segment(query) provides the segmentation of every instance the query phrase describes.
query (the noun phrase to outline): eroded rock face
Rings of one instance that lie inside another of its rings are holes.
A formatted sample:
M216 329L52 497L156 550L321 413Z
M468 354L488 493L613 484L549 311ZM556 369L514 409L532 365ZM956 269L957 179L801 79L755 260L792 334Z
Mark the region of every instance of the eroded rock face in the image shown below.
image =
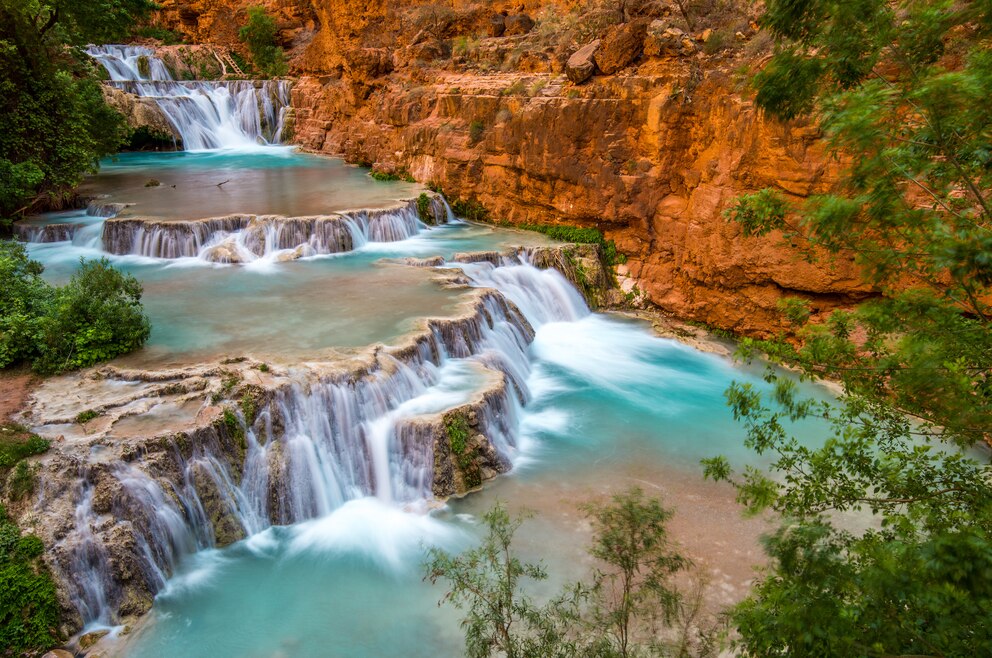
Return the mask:
M526 14L509 15L505 19L505 27L504 36L510 36L526 34L532 30L535 24L533 19Z
M305 147L355 160L382 161L411 172L419 180L437 183L450 198L471 199L487 209L493 218L518 223L566 224L598 227L628 257L627 274L648 301L677 316L744 333L766 336L786 328L776 305L784 294L805 297L820 314L871 294L851 262L822 262L813 267L783 245L778 235L747 239L723 214L739 195L766 187L776 188L797 200L831 187L835 166L823 157L816 128L800 123L782 124L763 118L750 100L737 95L731 75L698 78L691 61L672 57L661 74L595 78L577 95L545 76L529 79L548 81L539 98L500 94L520 77L441 75L428 87L408 88L399 80L374 92L367 101L356 102L339 81L302 80L293 88L299 139ZM472 124L483 127L481 139L471 142Z
M125 118L126 123L131 130L145 129L152 135L158 136L164 140L170 140L181 146L182 141L181 137L152 98L140 97L108 85L102 85L102 89L106 103L122 114Z
M681 29L670 25L666 21L656 20L650 23L646 31L644 43L644 55L651 57L689 56L696 52L697 48L691 37Z
M723 215L739 195L770 186L797 200L831 188L836 164L825 160L815 128L799 123L781 124L760 116L735 70L760 66L761 51L708 54L700 47L713 25L690 35L675 3L627 2L622 12L611 6L583 16L599 27L580 35L564 32L542 42L547 26L507 37L510 18L523 13L544 20L544 9L567 13L574 5L556 0L528 0L512 4L457 4L432 24L428 0L373 3L350 0L292 3L287 0L269 0L264 6L287 28L302 30L290 53L295 73L307 74L293 91L295 137L305 148L410 171L419 181L438 183L449 197L472 200L500 221L597 226L628 256L624 279L650 302L678 316L749 334L768 335L786 328L775 305L785 294L805 297L820 314L870 295L851 262L809 265L773 235L760 239L745 238ZM191 38L227 44L223 23L239 20L251 0L171 0L161 16L179 26L178 5L198 13L195 31L181 26ZM392 72L376 57L367 65L349 64L349 53L366 48L392 51Z

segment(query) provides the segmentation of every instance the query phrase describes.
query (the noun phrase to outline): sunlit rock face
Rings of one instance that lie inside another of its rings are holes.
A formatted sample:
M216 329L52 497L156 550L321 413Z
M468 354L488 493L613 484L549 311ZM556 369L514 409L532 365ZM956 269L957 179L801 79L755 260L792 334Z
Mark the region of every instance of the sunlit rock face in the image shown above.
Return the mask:
M772 186L797 200L828 189L836 181L836 164L825 160L817 129L800 123L781 124L760 115L742 83L742 71L759 66L766 49L750 13L734 19L750 27L736 33L726 49L707 46L715 30L685 31L676 4L628 3L623 16L600 12L582 15L583 32L549 20L549 10L568 15L570 5L549 0L518 3L456 3L433 29L414 29L429 3L365 3L333 0L307 3L269 2L265 6L277 21L295 73L303 76L293 91L295 140L307 148L410 173L420 181L438 183L449 196L475 200L496 219L520 223L563 223L602 228L629 258L623 272L652 303L680 316L745 333L765 336L783 328L776 302L792 294L809 299L816 315L871 295L851 262L809 265L775 235L760 239L745 238L723 214L741 194ZM242 15L247 2L228 0L219 3L167 2L162 18L191 38L241 48L223 28L224 21ZM586 58L580 85L567 81L568 58L597 38L610 47ZM507 36L507 18L521 13L538 19L533 30Z

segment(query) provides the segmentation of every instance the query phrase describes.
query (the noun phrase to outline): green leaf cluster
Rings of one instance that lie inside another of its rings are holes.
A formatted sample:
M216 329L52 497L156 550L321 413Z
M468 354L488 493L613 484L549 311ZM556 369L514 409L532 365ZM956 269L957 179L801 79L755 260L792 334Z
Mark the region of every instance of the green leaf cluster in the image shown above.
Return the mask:
M251 54L255 66L269 76L282 76L288 74L288 66L283 49L277 45L277 29L275 21L265 10L261 5L248 8L248 19L246 24L240 28L238 35L241 41L246 44Z
M487 533L479 547L455 556L434 548L425 567L428 581L445 580L450 588L441 601L464 610L465 654L471 658L501 655L513 658L579 657L592 658L627 658L637 656L714 656L718 648L716 626L707 624L699 617L699 598L686 597L674 584L674 577L690 568L691 564L668 539L666 525L672 514L658 500L647 497L637 487L614 496L608 504L584 508L594 527L594 539L588 553L601 565L586 581L570 584L545 603L539 603L525 592L527 582L542 582L549 577L543 565L523 562L514 554L512 539L523 519L511 517L500 503L483 517ZM657 622L677 633L659 634Z
M141 304L142 286L133 276L123 274L111 266L108 260L81 261L80 268L65 286L53 287L41 278L42 266L28 258L23 246L14 242L0 240L0 279L6 283L0 291L0 368L28 361L37 372L55 373L89 366L141 347L150 335L150 324Z
M40 539L32 535L23 535L1 506L0 508L0 644L5 654L18 655L28 652L42 652L50 648L58 642L59 608L54 584L41 559L44 547Z
M736 383L726 393L735 415L748 429L747 445L772 460L768 472L751 467L737 474L722 457L706 461L707 475L735 483L740 501L751 513L771 509L782 515L782 527L765 542L773 565L733 615L745 655L786 656L982 655L992 644L992 568L992 467L973 447L989 441L992 424L992 110L992 5L986 2L848 0L768 1L762 24L776 37L776 54L755 80L758 105L784 120L807 114L821 126L831 151L843 165L841 183L831 192L797 203L770 189L742 198L729 214L750 237L779 231L813 263L841 257L855 262L877 295L855 308L818 317L803 299L787 300L780 307L796 333L767 341L743 341L740 355L747 359L763 354L796 368L803 377L827 377L843 383L843 393L835 403L804 397L795 382L769 370L770 393ZM795 439L793 423L815 420L827 428L817 448Z
M5 118L0 124L0 217L11 218L31 209L40 196L42 202L57 207L65 203L83 174L95 170L98 157L114 152L126 136L122 117L104 103L95 66L81 50L84 44L122 38L126 35L134 19L144 16L154 5L148 0L97 0L85 2L70 0L0 0L0 113Z

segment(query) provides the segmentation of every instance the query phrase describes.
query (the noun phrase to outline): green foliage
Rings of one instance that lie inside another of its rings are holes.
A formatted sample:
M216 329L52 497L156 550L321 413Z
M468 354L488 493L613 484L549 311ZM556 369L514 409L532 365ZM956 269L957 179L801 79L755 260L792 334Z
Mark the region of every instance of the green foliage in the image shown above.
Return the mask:
M42 266L28 258L22 245L0 240L0 278L6 283L0 292L0 368L28 360L38 372L52 373L89 366L143 346L151 329L140 304L141 286L133 276L121 274L105 260L84 262L65 287L52 287L41 278Z
M229 408L225 408L222 417L222 423L229 437L233 439L240 449L243 451L247 449L247 442L244 430L240 421L234 411Z
M614 240L605 240L601 231L595 228L583 228L564 225L512 224L505 224L520 229L543 233L558 241L572 243L595 244L600 245L602 257L608 266L626 263L626 255L618 252Z
M489 211L480 203L474 199L464 200L459 198L451 203L452 210L455 215L469 220L483 222L489 218Z
M25 461L20 461L15 466L9 478L8 485L8 494L10 499L16 501L21 500L34 492L36 478L35 475L35 467Z
M469 426L465 417L460 414L450 414L445 421L445 427L451 449L454 454L459 455L464 454L469 434Z
M594 540L588 552L607 567L594 575L591 617L599 638L594 643L600 655L630 656L641 653L633 644L633 637L638 625L643 626L659 616L667 627L676 620L684 598L671 581L674 575L690 567L691 563L677 551L668 538L666 526L672 515L657 499L646 498L640 488L633 488L613 497L609 505L590 506L587 511L593 522ZM686 655L687 645L673 655Z
M484 135L486 128L485 124L481 121L475 120L470 123L469 128L469 145L474 146L481 141Z
M482 484L482 472L477 460L478 456L475 448L469 448L469 441L471 430L467 418L461 413L452 413L445 418L445 428L451 451L462 474L466 487L471 488L476 487Z
M425 193L421 193L416 200L419 219L425 223L430 224L434 224L436 221L431 212L431 198Z
M54 584L40 557L44 548L40 539L32 535L21 536L20 530L8 516L4 509L0 506L0 644L9 654L41 653L56 644L58 640L59 609Z
M26 458L46 452L50 446L50 442L36 435L30 433L26 428L15 425L2 425L0 429L0 482L6 477L9 471L14 470L16 476L16 471ZM26 474L22 472L18 479L21 485L26 478ZM33 486L33 477L30 482ZM15 487L15 482L10 484Z
M83 425L96 418L101 414L94 410L90 409L80 412L75 418L75 422L78 424Z
M0 369L19 362L33 359L37 354L38 348L37 341L43 329L43 323L54 298L54 289L41 278L43 268L41 264L28 258L25 249L21 244L10 241L0 241L0 280L3 284L0 288Z
M766 189L753 194L740 197L732 208L728 209L725 214L740 226L747 237L762 236L776 230L787 230L786 217L788 210L788 203L774 190Z
M589 583L572 583L542 606L524 593L527 580L539 582L548 578L542 565L521 562L512 551L512 539L523 520L511 518L500 504L483 517L487 532L479 547L454 557L438 549L432 550L425 570L432 584L444 579L451 587L442 600L467 612L462 624L465 631L465 655L476 658L498 655L520 658L568 657L607 658L642 656L715 656L717 647L715 627L699 617L699 598L683 596L671 579L691 565L668 540L666 526L671 514L659 501L645 497L642 491L635 488L613 497L609 504L586 508L595 529L590 553L602 566L591 575ZM660 620L670 633L659 633L655 622Z
M258 403L260 396L260 392L253 387L246 387L240 399L239 405L247 425L252 425L257 417L258 409Z
M441 600L467 612L462 624L465 631L465 654L467 658L487 658L494 655L503 655L509 658L575 656L575 643L567 637L570 624L577 620L579 591L569 592L541 607L521 591L523 582L547 580L547 572L541 565L522 562L511 551L512 538L522 521L511 518L504 508L498 505L483 517L488 532L481 545L458 556L453 556L439 549L432 549L425 569L431 584L443 579L449 583L450 589Z
M277 45L277 27L274 19L268 15L263 6L256 6L248 8L248 21L239 31L239 39L248 46L255 66L270 76L282 76L288 74L288 67L283 49Z
M382 171L373 169L370 173L370 175L374 180L382 182L395 181L401 180L405 182L416 182L412 175L408 171L402 170L391 172Z
M731 214L750 236L779 230L812 261L838 256L853 257L880 296L853 309L813 321L805 304L791 299L781 309L797 330L796 340L743 341L740 354L747 359L762 353L797 368L804 376L831 377L843 383L845 393L834 403L805 399L794 383L770 371L771 394L763 395L749 385L734 384L726 394L735 414L747 426L749 447L772 458L770 475L751 467L736 475L723 458L706 461L708 475L735 483L740 501L753 513L769 508L781 514L786 524L766 542L773 566L733 616L747 655L782 656L981 655L991 645L989 539L992 528L992 469L967 450L987 440L992 422L992 221L990 210L992 94L992 14L987 3L773 0L763 20L779 42L776 54L756 80L759 105L784 119L811 112L846 167L838 190L796 206L769 190L741 200ZM791 436L790 424L813 418L829 425L821 447L811 448ZM874 524L857 533L836 522L838 513L870 513Z
M160 26L152 25L143 25L133 30L134 37L154 39L161 41L163 45L177 45L183 43L183 36L176 32Z
M104 103L95 67L79 48L88 43L120 39L126 35L133 20L146 14L155 5L147 0L95 0L91 2L76 2L72 0L4 0L0 5L0 113L6 118L0 125L0 217L13 217L31 208L39 194L42 202L58 207L65 203L83 174L95 170L98 158L115 151L125 135L122 117Z
M54 298L43 320L39 337L40 353L33 363L34 370L45 373L54 373L90 366L140 348L150 335L150 323L141 306L142 285L131 275L124 274L112 267L106 258L97 261L81 261L79 270L72 276L68 284L55 290Z

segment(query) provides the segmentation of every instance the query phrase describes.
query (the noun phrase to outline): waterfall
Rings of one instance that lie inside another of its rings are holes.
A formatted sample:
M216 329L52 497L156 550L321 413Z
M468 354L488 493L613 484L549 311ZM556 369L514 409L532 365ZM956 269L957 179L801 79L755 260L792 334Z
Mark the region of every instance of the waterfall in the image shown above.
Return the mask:
M107 45L88 47L87 52L109 72L111 85L132 94L153 99L182 139L184 148L191 151L222 149L246 149L280 143L286 111L289 105L289 82L281 80L253 81L175 81L162 61L155 57L151 49L134 46Z
M471 306L459 317L427 320L422 329L402 345L377 352L372 363L357 370L322 376L304 367L262 399L255 418L245 417L238 405L228 408L236 418L236 430L229 420L156 440L143 454L83 468L72 497L76 508L74 527L55 554L57 571L73 587L81 616L87 625L108 624L133 611L131 606L161 590L183 555L214 546L222 546L263 532L274 525L289 525L329 515L349 501L372 496L397 507L420 507L436 495L448 495L452 490L438 490L438 480L452 477L439 472L438 445L449 450L444 415L455 411L470 419L471 433L486 436L488 452L478 454L491 474L508 470L517 455L520 408L529 401L530 345L542 323L575 321L589 312L578 294L557 271L536 269L522 257L503 257L498 263L484 262L462 266L471 284L478 288Z
M349 211L326 216L291 218L273 216L235 215L204 220L155 222L142 219L116 219L103 224L103 243L105 251L119 255L138 255L163 259L194 258L217 263L245 263L261 260L282 260L352 251L370 243L395 242L411 238L425 228L419 217L415 201L402 206L384 209Z

